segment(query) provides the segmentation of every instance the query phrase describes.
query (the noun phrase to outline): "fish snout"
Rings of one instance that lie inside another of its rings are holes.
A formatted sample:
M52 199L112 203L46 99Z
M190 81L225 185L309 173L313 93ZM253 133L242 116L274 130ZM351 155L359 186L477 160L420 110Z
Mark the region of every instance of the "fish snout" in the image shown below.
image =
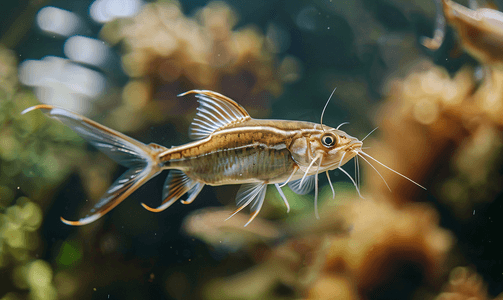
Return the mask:
M353 139L348 146L348 150L351 150L360 151L364 143L356 139Z

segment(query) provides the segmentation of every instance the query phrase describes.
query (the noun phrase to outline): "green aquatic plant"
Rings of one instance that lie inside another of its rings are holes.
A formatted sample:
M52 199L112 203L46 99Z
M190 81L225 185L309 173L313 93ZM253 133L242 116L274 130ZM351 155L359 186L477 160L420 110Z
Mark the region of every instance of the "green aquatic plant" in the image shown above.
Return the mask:
M50 263L39 258L43 252L44 244L39 232L45 209L52 204L53 196L66 178L73 172L77 171L86 176L88 168L84 168L89 156L84 152L85 144L76 134L58 122L50 122L41 114L35 114L27 118L20 114L21 110L40 103L32 92L20 86L17 79L17 62L15 53L0 45L0 271L2 278L0 289L1 300L28 299L57 299L60 288L64 290L68 282L63 280L62 287L56 289L53 277L53 269ZM74 261L78 257L75 251L69 254L65 247L62 265L69 262L68 255L72 256ZM102 174L96 178L106 178L108 174Z
M18 85L17 76L17 62L12 52L4 48L0 48L0 196L0 207L6 207L13 198L12 191L16 191L28 196L38 203L46 202L65 178L79 166L84 164L87 157L84 151L85 143L74 133L62 124L55 122L50 122L40 114L33 115L28 118L19 113L24 109L39 103L34 94Z
M0 210L0 272L9 276L2 280L2 286L0 289L0 294L6 294L2 299L55 299L57 298L57 292L53 282L53 271L51 265L44 260L38 258L41 253L43 242L40 237L39 230L42 223L43 213L39 205L35 203L26 197L19 197L14 204Z

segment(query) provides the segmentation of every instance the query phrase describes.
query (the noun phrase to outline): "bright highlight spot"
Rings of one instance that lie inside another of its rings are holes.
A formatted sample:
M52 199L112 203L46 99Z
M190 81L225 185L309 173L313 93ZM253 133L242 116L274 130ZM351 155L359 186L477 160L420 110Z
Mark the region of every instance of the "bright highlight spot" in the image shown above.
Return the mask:
M87 114L92 108L92 100L96 99L104 92L106 84L106 79L101 73L94 71L59 57L48 56L40 60L26 60L20 65L19 72L19 77L21 82L26 85L35 87L35 92L40 101L47 104L56 105L83 114Z
M95 66L103 67L106 63L107 59L110 55L108 47L101 41L94 39L82 36L72 36L65 42L64 47L64 52L67 57L74 61Z
M55 34L59 36L66 37L70 36L74 34L82 27L80 19L77 15L73 13L56 7L49 6L41 9L38 13L36 17L36 21L41 30L49 34L53 35Z
M47 286L51 283L53 275L52 270L49 264L45 261L40 259L33 262L28 266L27 275L27 279L28 283L31 287L38 288Z
M96 0L90 7L90 14L93 19L97 22L102 23L108 22L116 18L121 18L130 17L136 15L140 9L143 4L142 0Z

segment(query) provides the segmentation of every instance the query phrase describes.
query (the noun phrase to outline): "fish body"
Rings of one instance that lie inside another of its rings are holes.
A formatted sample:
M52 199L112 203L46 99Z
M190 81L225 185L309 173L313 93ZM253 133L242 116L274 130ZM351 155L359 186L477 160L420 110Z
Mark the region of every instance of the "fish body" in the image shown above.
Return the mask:
M353 180L341 167L352 158L357 155L366 160L362 155L373 159L361 150L362 142L342 131L320 124L298 121L270 120L260 120L251 118L244 108L232 100L215 92L204 90L193 90L181 95L195 94L199 103L198 111L190 127L189 134L195 141L179 146L169 148L153 143L147 145L116 131L70 111L49 105L39 105L26 109L23 113L38 109L50 117L61 121L90 143L128 170L114 182L87 216L77 221L71 221L61 218L64 223L71 225L83 225L93 222L115 207L146 182L164 170L169 170L163 191L163 200L160 206L153 208L141 203L144 208L153 212L161 212L186 194L188 198L180 201L186 205L193 201L205 185L217 185L241 184L236 199L238 208L233 215L247 206L251 206L251 216L247 224L252 221L261 209L268 185L274 184L289 210L288 202L281 189L286 183L297 194L306 194L315 188L315 208L317 208L318 184L318 173L338 168Z
M160 155L160 159L163 163L163 168L175 168L181 170L188 176L209 185L216 185L239 184L261 182L269 184L284 183L296 168L296 171L291 180L300 179L304 174L311 159L303 159L310 157L307 146L309 137L322 132L321 126L315 123L296 121L272 120L259 120L251 119L219 129L206 138L181 146L170 149ZM348 155L345 159L349 160L352 156ZM314 174L314 168L308 175ZM339 134L344 134L341 130Z

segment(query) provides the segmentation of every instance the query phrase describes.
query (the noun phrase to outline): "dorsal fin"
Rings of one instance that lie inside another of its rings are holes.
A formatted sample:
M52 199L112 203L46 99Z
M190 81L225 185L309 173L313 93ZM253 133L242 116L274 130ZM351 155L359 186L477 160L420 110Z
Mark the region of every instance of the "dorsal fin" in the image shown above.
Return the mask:
M240 122L250 118L250 116L244 108L231 99L218 93L207 90L192 90L179 95L182 96L189 94L196 94L199 104L196 115L189 129L189 136L193 139L201 139L208 136L218 129L234 123Z

